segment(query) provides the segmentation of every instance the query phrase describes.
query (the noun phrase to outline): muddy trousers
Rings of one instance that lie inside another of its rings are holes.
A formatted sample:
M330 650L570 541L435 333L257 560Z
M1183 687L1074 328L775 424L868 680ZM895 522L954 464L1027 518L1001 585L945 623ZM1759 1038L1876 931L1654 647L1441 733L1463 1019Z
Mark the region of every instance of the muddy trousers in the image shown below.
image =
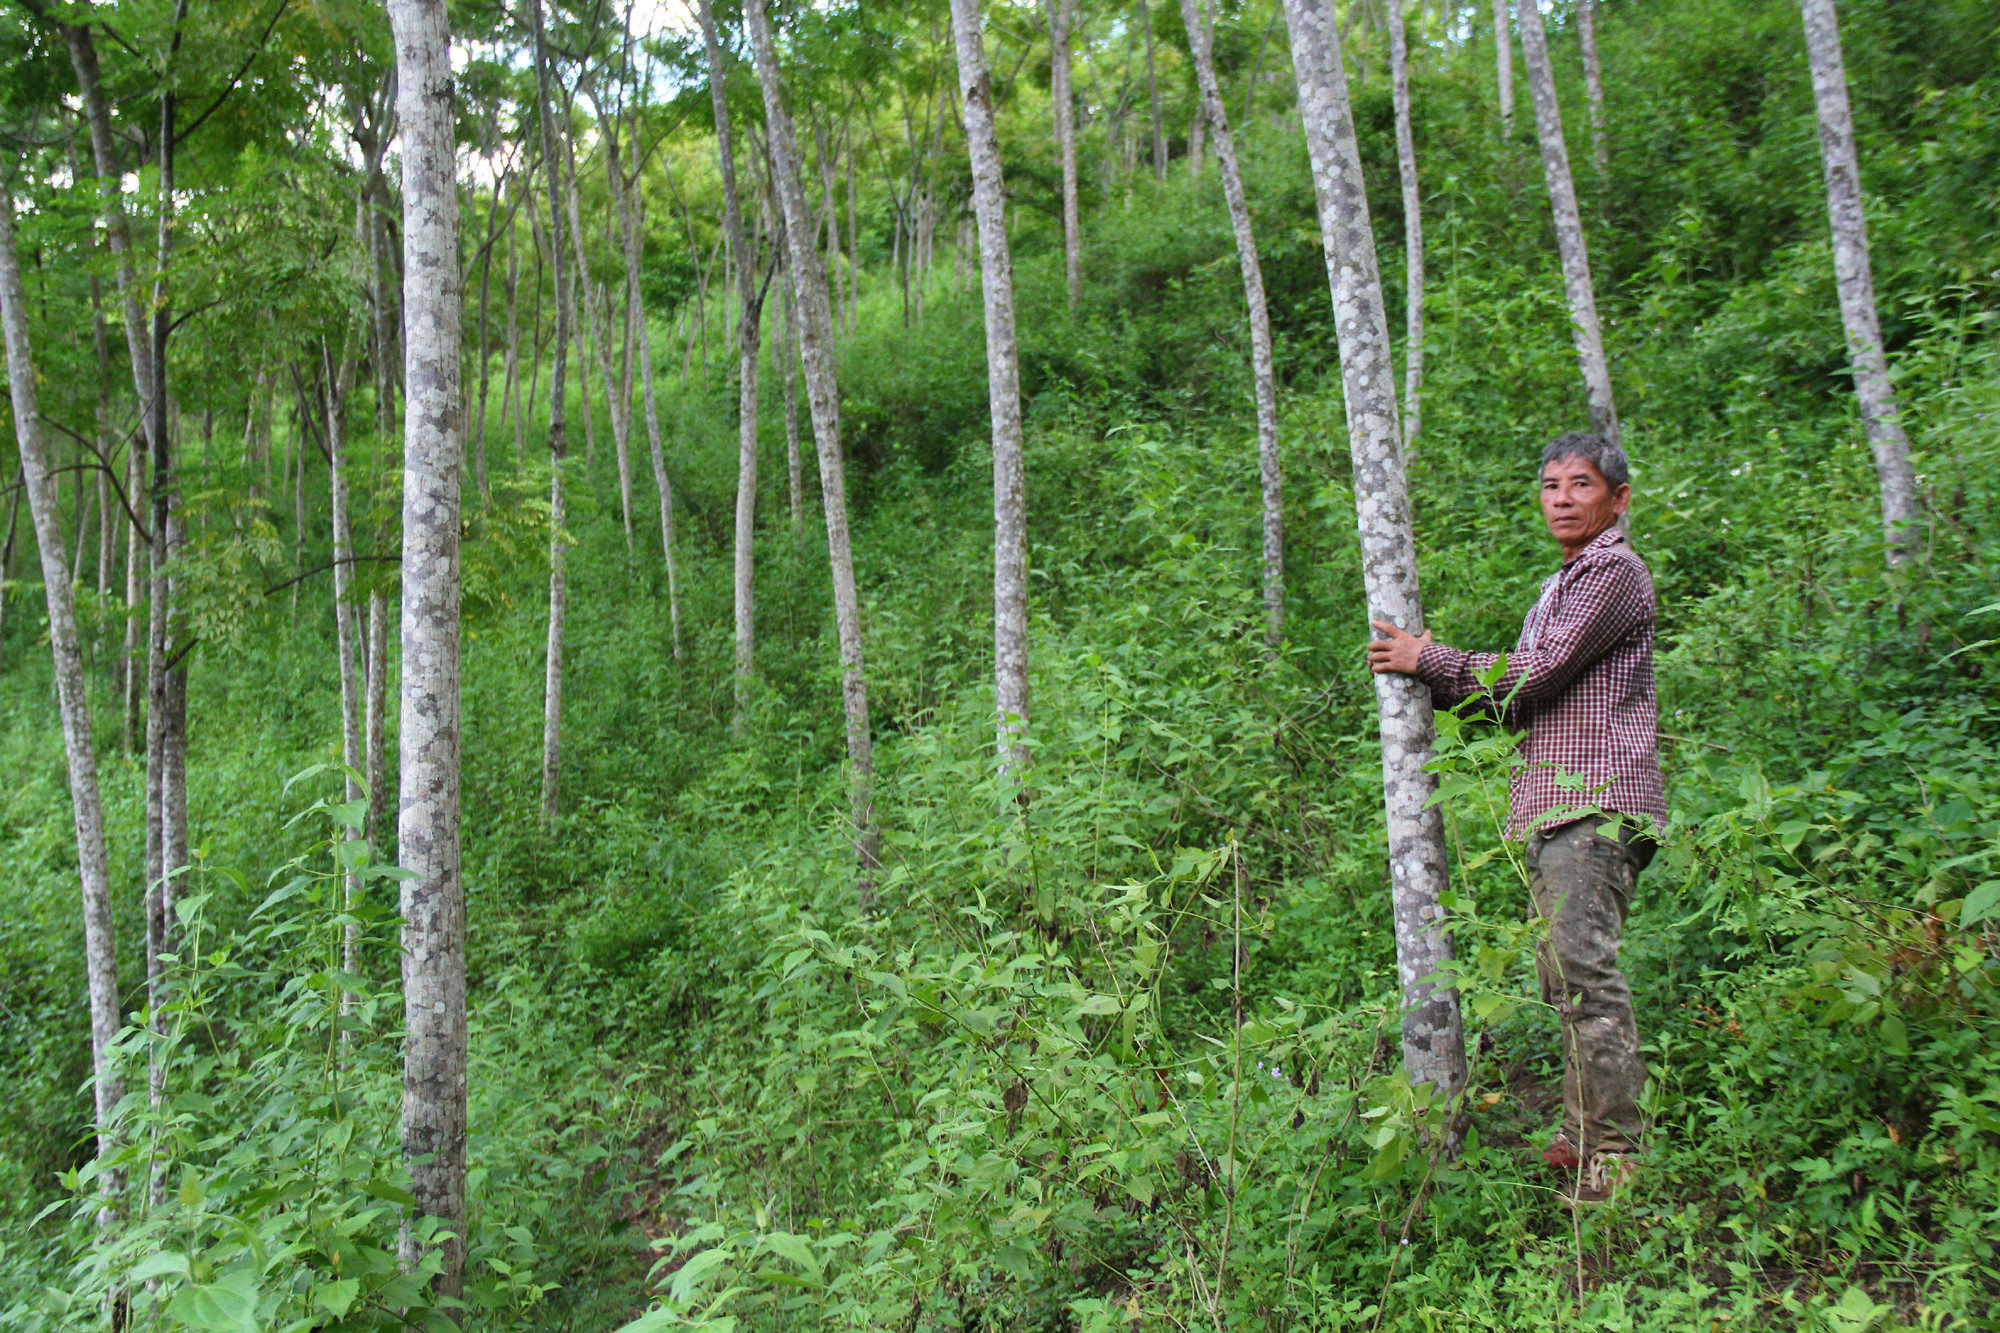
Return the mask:
M1530 835L1525 854L1535 912L1550 925L1548 938L1538 947L1537 966L1543 1000L1554 1008L1561 1021L1564 1051L1563 1132L1582 1153L1638 1151L1645 1127L1639 1104L1646 1078L1628 984L1616 961L1624 922L1640 872L1651 858L1652 841L1594 816Z

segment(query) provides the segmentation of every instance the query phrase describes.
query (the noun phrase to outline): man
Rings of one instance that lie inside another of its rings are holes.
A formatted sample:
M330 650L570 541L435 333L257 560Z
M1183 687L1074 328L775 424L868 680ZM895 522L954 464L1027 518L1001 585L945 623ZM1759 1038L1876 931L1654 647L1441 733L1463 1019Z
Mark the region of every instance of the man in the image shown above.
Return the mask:
M1639 876L1656 847L1651 832L1666 819L1658 760L1653 656L1656 599L1649 573L1617 524L1631 497L1623 450L1597 435L1572 431L1543 450L1539 500L1548 529L1562 549L1563 566L1545 582L1501 675L1490 685L1480 683L1500 655L1459 651L1378 620L1374 626L1386 636L1368 644L1369 668L1415 675L1426 683L1440 708L1474 700L1497 710L1506 724L1527 731L1510 784L1509 839L1523 839L1534 908L1551 926L1537 959L1543 995L1563 1018L1565 1066L1563 1127L1543 1158L1553 1167L1577 1172L1577 1198L1602 1200L1628 1176L1645 1127L1638 1104L1646 1078L1627 982L1616 963L1622 928Z

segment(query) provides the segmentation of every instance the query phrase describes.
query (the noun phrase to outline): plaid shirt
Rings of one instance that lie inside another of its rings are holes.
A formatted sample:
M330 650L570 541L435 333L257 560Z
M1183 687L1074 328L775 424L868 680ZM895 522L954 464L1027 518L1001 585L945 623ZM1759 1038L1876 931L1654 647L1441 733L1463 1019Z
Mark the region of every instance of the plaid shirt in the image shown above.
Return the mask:
M1502 722L1527 731L1510 783L1509 838L1524 838L1542 824L1567 823L1573 809L1601 809L1664 825L1666 812L1656 748L1656 697L1653 668L1656 598L1649 572L1618 529L1612 527L1546 580L1502 674L1490 688L1478 680L1500 657L1432 644L1422 650L1416 674L1428 684L1439 707L1476 699L1503 705ZM1582 787L1559 783L1558 774L1582 780Z

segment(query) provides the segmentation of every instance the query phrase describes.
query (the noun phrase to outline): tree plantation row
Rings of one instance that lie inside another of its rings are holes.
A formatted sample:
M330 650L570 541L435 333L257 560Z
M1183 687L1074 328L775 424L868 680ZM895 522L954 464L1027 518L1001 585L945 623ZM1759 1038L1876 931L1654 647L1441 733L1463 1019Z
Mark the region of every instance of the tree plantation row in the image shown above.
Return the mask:
M1993 407L1991 138L2000 33L1976 7L1797 0L1236 0L617 5L22 0L5 18L0 283L15 464L0 581L19 895L5 1061L38 1091L0 1129L25 1211L0 1229L1 1321L42 1328L1253 1328L1646 1326L1951 1327L2000 1283L1991 1244L2000 1076L1985 1050L2000 952L1990 696ZM1590 1219L1507 1177L1553 1098L1520 843L1501 836L1515 741L1406 673L1357 667L1370 622L1502 646L1549 565L1520 509L1544 440L1583 427L1633 469L1632 539L1660 583L1661 738L1671 814L1628 940L1660 1139L1647 1185ZM1704 1118L1742 1137L1734 1176L1701 1150ZM1805 1082L1799 1050L1841 1051Z

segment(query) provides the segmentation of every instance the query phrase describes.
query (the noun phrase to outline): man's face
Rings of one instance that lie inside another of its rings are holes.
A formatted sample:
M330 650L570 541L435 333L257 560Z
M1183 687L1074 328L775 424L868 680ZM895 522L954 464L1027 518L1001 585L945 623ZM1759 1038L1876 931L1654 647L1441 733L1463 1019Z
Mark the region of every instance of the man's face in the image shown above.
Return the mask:
M1630 488L1626 484L1613 489L1593 463L1577 456L1545 463L1541 473L1540 504L1551 535L1568 551L1578 549L1609 528L1629 504Z

